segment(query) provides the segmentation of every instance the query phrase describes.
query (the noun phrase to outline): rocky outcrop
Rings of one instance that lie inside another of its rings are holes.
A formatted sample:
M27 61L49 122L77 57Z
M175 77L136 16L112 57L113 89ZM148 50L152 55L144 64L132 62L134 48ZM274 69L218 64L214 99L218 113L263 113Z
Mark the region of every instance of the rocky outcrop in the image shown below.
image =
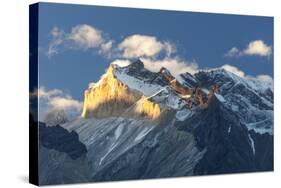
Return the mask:
M39 141L42 146L48 149L51 149L56 150L60 152L63 152L69 155L71 159L76 159L80 157L85 154L86 154L87 150L84 144L79 141L77 133L72 131L70 133L65 129L58 125L54 126L48 127L44 124L41 123L39 127Z
M39 152L38 154L39 185L63 184L70 183L81 183L90 181L90 175L92 170L90 169L88 160L86 156L87 155L87 151L86 147L83 143L79 141L78 134L73 131L69 132L65 129L59 125L53 126L47 126L43 123L40 122L38 126L39 126Z
M44 122L45 122L47 126L54 126L62 124L67 122L68 121L69 121L65 112L63 109L53 109L49 111L48 111L45 117Z
M110 65L110 66L106 72L102 77L100 81L87 89L84 94L84 104L83 108L82 117L87 118L95 117L95 118L118 117L145 118L155 120L159 118L161 112L160 105L150 100L140 92L136 90L131 89L125 84L118 80L114 74L114 65Z
M202 159L196 166L194 170L194 175L220 174L262 171L268 171L273 170L273 138L268 134L261 135L252 131L248 132L246 126L242 124L236 114L234 114L223 106L219 100L215 99L210 103L208 108L199 112L191 118L177 124L180 130L186 131L192 134L195 137L197 149L201 150L206 149L207 151Z
M140 101L136 104L134 111L134 113L138 115L138 116L142 116L147 117L154 120L160 119L159 118L161 114L161 110L160 105L151 101L145 97L143 96Z
M99 118L103 118L111 116L121 116L129 107L133 105L140 99L142 95L138 92L130 89L127 85L123 84L122 82L115 78L113 71L113 65L111 65L98 83L91 87L86 90L84 94L84 103L83 108L82 117L87 118L94 117Z

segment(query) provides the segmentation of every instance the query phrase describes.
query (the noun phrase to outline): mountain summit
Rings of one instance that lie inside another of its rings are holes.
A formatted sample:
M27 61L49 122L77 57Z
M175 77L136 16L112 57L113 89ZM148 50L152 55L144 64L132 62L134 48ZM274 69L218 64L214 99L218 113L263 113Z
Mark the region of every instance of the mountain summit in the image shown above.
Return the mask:
M151 72L144 68L142 60L138 60L126 67L120 67L114 64L110 65L106 72L97 83L91 84L84 94L84 105L82 115L82 117L87 118L95 117L97 118L116 117L147 118L156 120L160 118L161 112L171 108L175 110L184 109L206 108L214 96L217 91L215 84L210 91L204 91L198 87L186 87L186 85L191 85L195 83L185 84L181 84L165 67L161 68L159 72ZM189 75L194 80L196 79L191 75Z
M82 117L87 118L94 117L98 118L115 117L132 117L139 118L143 116L152 119L157 119L160 114L160 109L159 105L149 100L147 96L143 95L141 91L131 88L127 85L120 79L118 79L116 72L118 69L117 65L110 65L106 72L98 83L92 85L85 91L84 98L84 105L82 115ZM131 68L130 70L134 69L142 63L137 61Z

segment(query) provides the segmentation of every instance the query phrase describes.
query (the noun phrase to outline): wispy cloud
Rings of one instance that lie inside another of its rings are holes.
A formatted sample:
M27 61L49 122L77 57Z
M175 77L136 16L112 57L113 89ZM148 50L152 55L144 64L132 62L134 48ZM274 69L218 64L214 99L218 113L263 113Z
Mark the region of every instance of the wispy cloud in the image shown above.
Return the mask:
M89 25L84 24L73 26L70 32L66 32L56 26L50 32L52 39L49 44L47 55L51 57L59 53L63 49L73 50L74 49L87 50L92 49L97 50L98 53L103 56L110 59L117 58L113 63L117 64L120 66L125 66L129 64L133 58L142 58L143 61L146 68L152 71L159 71L161 67L165 67L169 69L174 76L184 72L195 72L199 66L194 62L188 62L175 55L176 51L175 45L168 41L161 41L155 36L136 34L128 36L123 39L118 43L107 37L103 37L106 35L101 30Z
M166 57L166 58L158 60L156 60L148 58L141 58L141 59L144 63L144 67L153 72L157 72L163 67L167 68L174 76L176 76L180 74L188 72L192 74L196 72L198 70L198 66L196 62L188 62L177 57L169 58L171 57Z
M72 118L80 115L82 108L82 102L74 99L72 96L61 90L57 89L55 89L49 90L44 87L41 87L31 93L31 96L38 97L39 103L39 109L40 109L39 113L39 117L40 121L45 121L45 119L48 115L49 114L55 111L56 112L61 111L66 114L67 118L71 119Z
M273 89L273 79L270 75L266 75L264 74L255 76L247 75L245 72L234 66L232 65L226 64L222 66L222 68L242 78L258 82L266 88L270 88Z
M66 32L61 29L58 27L54 27L51 31L50 33L52 38L49 44L47 53L46 53L48 57L51 57L59 53L60 49L82 49L80 50L96 49L98 52L107 56L110 52L114 41L112 40L106 39L105 34L100 30L92 26L85 24L81 24L83 25L77 25L73 27L72 28L70 32Z
M222 66L223 70L224 68L225 70L230 72L240 77L245 78L245 74L246 76L245 72L244 72L238 68L234 66L227 64L226 64Z
M114 60L111 64L113 64L117 65L121 67L123 67L127 66L131 64L131 61L127 59L118 59Z
M235 57L240 56L240 52L241 53L237 47L233 47L224 55L227 57Z
M48 49L46 53L48 57L51 57L59 53L59 46L63 44L65 36L65 35L64 31L57 27L54 27L50 32L50 34L52 38L49 44Z
M52 98L48 101L48 105L52 108L59 109L63 110L74 109L78 111L81 109L81 102L78 101L69 96L59 96L57 97Z
M255 56L270 57L268 56L272 55L272 46L267 45L264 41L260 40L250 41L249 43L245 49L240 50L236 47L232 47L225 55L227 57L232 57L249 56Z
M176 51L175 46L171 42L158 40L155 36L142 35L138 34L133 35L129 36L124 39L119 43L115 44L115 40L110 39L105 33L101 30L93 26L85 24L73 26L70 32L66 32L58 27L54 27L50 32L51 38L46 55L51 58L56 55L61 51L66 49L71 50L75 49L76 50L88 50L90 49L95 50L101 55L107 58L134 58L145 57L154 58L162 52L164 56L169 56Z

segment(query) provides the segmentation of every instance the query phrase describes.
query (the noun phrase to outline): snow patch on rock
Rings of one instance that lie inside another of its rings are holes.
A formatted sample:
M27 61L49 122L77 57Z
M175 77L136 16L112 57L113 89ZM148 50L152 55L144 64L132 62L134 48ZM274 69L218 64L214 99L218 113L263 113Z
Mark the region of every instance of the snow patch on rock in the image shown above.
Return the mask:
M255 155L255 145L254 141L249 133L248 135L251 145L252 150L254 155Z
M128 85L129 88L137 90L144 94L146 96L150 96L157 92L158 91L162 89L162 87L158 85L147 83L145 81L138 79L123 72L119 70L115 70L114 73L118 80L119 80L123 83L127 85Z
M215 94L216 98L221 102L223 103L227 101L225 99L222 95L215 93Z
M188 118L192 115L192 111L187 109L182 109L184 110L177 111L176 116L177 120L182 121L186 120Z

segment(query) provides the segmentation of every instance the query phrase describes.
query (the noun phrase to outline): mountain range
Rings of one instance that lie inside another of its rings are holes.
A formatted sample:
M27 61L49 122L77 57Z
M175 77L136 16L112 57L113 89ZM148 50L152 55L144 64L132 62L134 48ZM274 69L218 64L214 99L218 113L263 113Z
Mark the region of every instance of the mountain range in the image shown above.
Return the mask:
M45 122L40 123L39 136L39 180L40 184L51 184L124 180L202 175L264 171L273 171L273 84L256 79L240 77L222 68L200 70L194 74L186 73L174 76L164 67L158 72L150 72L140 59L130 65L122 67L116 64L111 64L99 81L89 86L84 93L83 110L80 117L70 121L60 116L61 123L56 125L52 121L52 127Z

